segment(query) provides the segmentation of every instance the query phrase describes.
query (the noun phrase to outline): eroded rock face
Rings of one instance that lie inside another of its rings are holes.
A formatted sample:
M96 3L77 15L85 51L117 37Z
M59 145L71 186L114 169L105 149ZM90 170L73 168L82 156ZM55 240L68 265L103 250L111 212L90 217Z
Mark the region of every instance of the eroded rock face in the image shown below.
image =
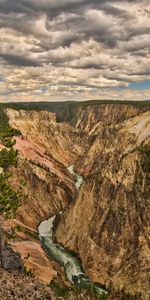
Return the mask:
M16 218L23 223L28 226L36 229L41 221L58 212L65 209L74 198L75 200L76 192L76 188L74 185L73 177L68 174L68 178L66 169L62 165L61 167L52 163L52 167L49 169L44 163L42 166L35 161L29 161L24 157L20 156L17 167L11 167L9 171L13 174L10 179L10 183L15 187L19 194L21 200L20 205L16 213Z
M149 292L149 276L147 271L149 264L149 246L148 232L149 220L150 198L150 174L142 168L143 154L141 154L140 148L150 144L150 112L146 112L117 125L113 125L103 127L96 139L89 149L86 155L77 162L76 167L85 177L84 183L80 191L75 204L63 215L56 232L57 240L65 246L79 254L86 272L94 281L103 283L107 286L111 286L116 289L124 289L132 294L142 293L142 299L148 299Z
M25 111L18 111L11 109L7 109L7 113L9 120L11 126L20 130L24 138L31 142L33 142L40 146L44 148L48 156L53 157L57 161L62 163L65 165L69 165L76 160L77 157L83 153L85 145L85 140L83 141L81 132L68 124L68 123L56 123L56 117L54 113L47 112Z
M39 114L35 112L18 112L11 109L10 114L13 121L14 117L14 123L16 122L16 128L20 128L22 135L14 138L16 141L14 148L18 150L18 161L17 165L9 167L10 168L6 171L12 174L9 180L10 185L16 190L19 198L20 204L12 221L12 223L8 223L8 228L6 228L6 232L11 232L11 239L9 242L15 251L21 254L22 262L27 268L32 270L33 274L39 278L42 281L48 284L57 275L59 268L49 261L40 244L37 240L38 238L37 228L40 222L59 212L64 210L76 198L77 190L75 185L74 178L66 168L65 165L68 161L64 152L59 149L61 154L60 161L56 160L56 155L49 154L47 152L47 145L50 144L53 149L55 154L55 146L58 142L54 140L49 143L49 133L41 125L41 129L45 134L39 133L40 127L39 123L44 118L43 122L52 132L56 130L59 139L61 140L61 133L58 135L57 126L53 114L47 113L43 113ZM78 150L75 149L71 150L75 152L68 158L72 162L78 154ZM15 231L15 236L10 229L10 224ZM67 131L69 126L66 125L66 136L64 140L67 136ZM64 163L61 162L61 157L64 158ZM29 259L24 260L25 256ZM18 231L14 228L19 228L19 231ZM5 254L7 255L8 250ZM28 137L28 132L30 133Z
M9 122L11 126L21 131L22 135L21 137L15 137L16 143L14 147L19 151L19 161L17 166L10 169L13 175L10 181L17 190L21 188L21 195L22 203L18 210L16 215L19 220L28 226L36 228L40 222L42 220L65 209L76 196L77 190L75 186L74 178L66 168L66 166L74 163L78 156L82 155L89 144L87 142L88 138L85 134L83 139L81 133L78 129L75 129L66 123L57 123L55 114L50 112L22 111L24 110L18 111L11 109L7 109L7 114L9 118Z
M92 135L98 134L99 130L101 130L101 127L112 124L118 124L123 121L128 119L148 110L149 110L149 107L141 107L129 105L119 104L102 104L100 105L89 105L85 106L79 105L75 107L75 106L71 109L67 110L61 114L60 115L60 120L70 122L68 123L79 130L81 130L85 133L89 133L87 134Z
M70 123L57 123L54 114L46 112L20 111L7 110L11 125L22 132L22 138L17 137L15 146L19 151L19 159L18 166L11 168L13 176L10 180L12 185L19 189L21 184L21 205L17 211L16 218L27 226L36 229L40 221L60 211L65 211L61 216L55 235L57 240L69 249L77 253L81 260L85 271L92 280L103 284L116 290L123 290L132 294L142 293L142 299L149 299L149 279L147 270L149 263L148 257L149 251L148 228L149 221L150 177L149 171L145 167L147 163L142 149L150 146L150 111L146 108L139 108L122 105L103 105L85 108L80 106L72 120L68 119L69 113L61 118ZM78 194L75 184L74 178L65 168L75 163L75 170L84 175L84 182Z

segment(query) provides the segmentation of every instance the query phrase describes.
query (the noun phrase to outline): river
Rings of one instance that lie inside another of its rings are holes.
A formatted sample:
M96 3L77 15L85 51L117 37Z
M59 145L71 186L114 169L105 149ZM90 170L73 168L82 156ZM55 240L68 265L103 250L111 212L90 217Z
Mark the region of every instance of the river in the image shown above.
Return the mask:
M72 283L79 285L82 287L92 289L96 294L98 298L107 296L107 291L98 284L97 283L93 283L85 274L82 268L80 260L73 254L68 251L63 247L57 243L53 243L53 234L54 222L56 218L56 214L50 218L49 219L42 222L41 223L38 228L39 233L39 237L42 243L43 247L48 255L56 261L62 266L64 267L65 274ZM83 182L83 177L80 175L75 173L73 164L72 166L68 167L69 172L75 176L76 176L76 186L78 190L79 190ZM61 214L62 212L58 213Z

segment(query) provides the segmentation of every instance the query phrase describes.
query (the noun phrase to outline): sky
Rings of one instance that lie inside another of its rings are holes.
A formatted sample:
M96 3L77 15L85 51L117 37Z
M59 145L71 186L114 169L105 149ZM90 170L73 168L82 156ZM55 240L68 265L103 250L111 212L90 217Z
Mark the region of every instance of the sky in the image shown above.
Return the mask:
M150 99L150 0L104 0L9 0L0 0L0 102L33 101L55 101L96 99L143 100Z

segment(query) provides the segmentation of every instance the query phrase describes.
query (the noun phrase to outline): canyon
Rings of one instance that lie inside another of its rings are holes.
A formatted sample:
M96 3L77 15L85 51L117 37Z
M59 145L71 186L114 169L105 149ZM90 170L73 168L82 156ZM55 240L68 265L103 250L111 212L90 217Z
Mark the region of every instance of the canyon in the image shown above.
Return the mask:
M64 109L53 112L41 110L5 108L10 126L20 131L20 135L13 137L15 142L13 148L18 151L18 159L17 164L9 167L7 171L13 175L8 179L10 184L18 192L20 203L13 217L7 221L5 213L0 215L0 223L5 236L10 236L9 243L14 251L19 253L26 268L31 269L34 275L44 283L48 284L56 278L59 283L68 282L64 275L63 268L55 261L45 253L38 237L38 227L41 222L53 216L58 215L54 223L53 240L80 259L84 272L93 282L101 284L108 290L108 299L123 299L124 294L137 299L149 300L150 290L149 265L150 267L149 254L150 243L149 238L150 181L150 107L146 104L142 106L121 104L87 104L86 106L78 104L69 106ZM76 180L75 172L83 178L79 189ZM93 296L86 294L83 299L98 299ZM69 166L74 166L75 173L70 171ZM80 294L73 299L82 299ZM1 142L0 150L4 148Z

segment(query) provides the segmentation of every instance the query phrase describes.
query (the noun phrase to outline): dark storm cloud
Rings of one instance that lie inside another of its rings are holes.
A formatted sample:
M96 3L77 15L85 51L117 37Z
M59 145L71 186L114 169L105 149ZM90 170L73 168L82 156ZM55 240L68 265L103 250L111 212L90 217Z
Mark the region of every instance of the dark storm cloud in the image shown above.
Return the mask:
M4 59L5 61L11 65L26 67L33 66L35 67L38 66L38 63L24 57L16 56L18 55L4 54L0 54L0 57Z
M111 4L107 2L100 6L100 8L107 14L113 15L119 18L132 19L133 19L133 15L132 15L124 9L122 9L115 7Z
M86 0L58 1L54 0L50 1L46 0L41 1L37 0L22 0L18 1L7 0L0 2L0 27L4 27L6 26L25 34L32 34L36 36L40 36L47 49L49 43L50 44L50 48L58 45L63 47L68 46L73 42L77 41L86 40L93 38L98 41L105 43L110 47L114 47L118 39L127 39L129 35L134 35L136 28L127 29L125 34L123 30L117 37L115 31L107 24L103 25L103 22L97 22L86 14L89 9L97 10L100 9L106 13L105 19L107 18L107 14L116 16L122 18L122 22L129 18L132 19L134 16L122 9L114 7L111 5L120 1L116 0L109 3L109 1L98 1L97 0L91 1ZM58 30L69 29L67 28L72 28L72 35L65 34L64 38L51 44L48 39L46 43L44 39L47 39L46 32L48 36L48 32L52 29L53 31ZM40 32L39 28L35 26L36 21L44 12L46 15L45 24L45 32ZM57 22L57 17L63 13L66 18ZM68 13L72 14L72 18L67 19ZM49 25L49 21L51 21L54 20L53 26ZM136 1L127 1L131 3ZM145 28L142 29L145 33Z
M56 17L56 15L58 15L63 12L65 13L70 12L82 12L86 9L88 8L99 9L99 8L104 10L109 13L113 14L118 15L125 13L125 11L121 9L114 8L112 5L114 3L120 2L120 0L104 1L106 0L85 0L59 1L51 0L47 1L43 0L42 1L36 0L3 0L5 1L0 1L0 12L7 14L14 12L15 13L25 13L29 14L34 15L37 13L43 12L47 13L50 17ZM129 0L125 2L133 3L138 2L137 0Z

